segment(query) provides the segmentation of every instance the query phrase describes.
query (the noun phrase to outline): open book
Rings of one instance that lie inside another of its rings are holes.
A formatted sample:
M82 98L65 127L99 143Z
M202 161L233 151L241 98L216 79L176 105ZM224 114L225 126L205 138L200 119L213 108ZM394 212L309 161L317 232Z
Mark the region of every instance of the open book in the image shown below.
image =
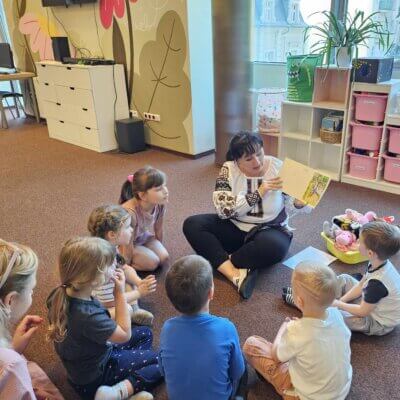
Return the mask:
M279 174L283 181L283 192L301 201L314 208L317 206L324 194L330 182L330 177L319 172L307 166L287 158L285 158L283 165Z

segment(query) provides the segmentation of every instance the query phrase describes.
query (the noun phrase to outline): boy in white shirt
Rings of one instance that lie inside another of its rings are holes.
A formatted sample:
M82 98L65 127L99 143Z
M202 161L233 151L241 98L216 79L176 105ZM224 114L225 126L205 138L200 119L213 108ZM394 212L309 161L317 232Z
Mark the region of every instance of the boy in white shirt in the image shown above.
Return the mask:
M384 335L392 331L396 325L400 325L400 274L388 259L396 254L400 249L400 228L382 221L376 221L365 224L360 230L360 253L369 259L366 272L359 282L351 275L343 274L338 277L340 285L340 300L334 301L334 306L342 310L346 323L351 330L363 333L367 335Z
M351 384L352 374L350 343L351 332L346 326L340 312L335 308L330 307L335 298L337 290L337 279L334 272L327 266L323 264L310 261L297 264L292 276L292 293L296 305L303 314L303 318L287 318L280 328L274 342L270 343L258 336L253 336L247 339L243 348L246 359L265 379L273 385L278 393L286 400L344 400L349 392Z

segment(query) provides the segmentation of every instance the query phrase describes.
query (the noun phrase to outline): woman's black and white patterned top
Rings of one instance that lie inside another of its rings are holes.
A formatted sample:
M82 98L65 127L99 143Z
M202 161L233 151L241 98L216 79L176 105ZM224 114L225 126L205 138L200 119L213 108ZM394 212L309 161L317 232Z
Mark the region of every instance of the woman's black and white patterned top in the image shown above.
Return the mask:
M277 218L284 208L290 217L301 212L309 212L310 207L304 207L304 209L298 209L294 207L293 198L285 195L280 191L268 191L263 198L259 195L258 188L263 181L277 177L282 166L282 161L274 157L268 156L265 159L269 160L269 166L264 176L255 178L245 176L234 161L229 161L225 162L216 181L216 186L213 195L213 200L218 216L223 219L231 219L234 224L244 231L248 231L257 224L269 222ZM287 224L287 220L283 224Z

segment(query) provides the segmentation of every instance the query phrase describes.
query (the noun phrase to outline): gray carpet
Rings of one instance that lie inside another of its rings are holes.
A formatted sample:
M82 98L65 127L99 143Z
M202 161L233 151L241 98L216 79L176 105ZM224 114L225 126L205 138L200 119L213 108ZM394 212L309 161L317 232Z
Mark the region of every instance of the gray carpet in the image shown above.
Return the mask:
M46 126L27 121L23 124L12 122L10 130L0 130L0 210L0 237L29 245L36 250L40 258L38 284L34 294L34 303L30 312L45 316L45 299L52 288L57 284L56 259L62 243L72 235L86 234L86 221L91 210L97 205L117 201L121 184L127 175L145 164L150 164L167 172L170 195L165 224L165 244L173 259L192 252L181 231L183 220L193 213L212 212L211 195L218 170L211 156L194 161L159 151L150 150L134 155L112 153L100 154L48 138ZM284 305L280 297L281 287L289 283L291 270L282 265L277 265L261 273L253 298L243 302L230 284L216 275L216 294L210 308L213 313L230 318L237 326L242 343L249 335L256 334L272 340L286 315L296 315L296 311ZM353 383L349 400L400 399L400 386L397 369L400 364L400 350L399 329L385 337L367 337L357 334L353 335L352 344ZM363 211L373 210L382 215L394 215L399 222L399 196L378 192L333 182L319 207L310 215L299 217L292 222L297 231L289 254L293 254L310 245L324 250L320 235L323 220L348 208L354 208ZM45 341L45 327L43 325L28 350L27 356L42 366L68 399L75 399L76 396L66 381L65 373L50 344ZM154 330L155 342L157 346L161 326L166 319L176 314L166 297L163 285L164 270L158 273L159 283L158 292L144 301L143 305L155 314L156 320ZM250 391L249 400L279 398L269 384L257 381ZM334 263L335 271L359 272L363 266L351 266ZM166 399L165 388L163 384L155 391L157 399ZM400 257L393 259L400 266Z

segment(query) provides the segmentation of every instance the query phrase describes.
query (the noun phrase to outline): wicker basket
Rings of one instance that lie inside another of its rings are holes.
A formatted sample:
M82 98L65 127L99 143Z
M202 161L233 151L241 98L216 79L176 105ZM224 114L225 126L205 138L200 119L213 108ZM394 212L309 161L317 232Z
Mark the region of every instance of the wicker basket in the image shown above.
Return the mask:
M322 142L328 143L332 144L341 143L342 133L341 131L334 131L326 130L321 128L320 131L320 137Z

